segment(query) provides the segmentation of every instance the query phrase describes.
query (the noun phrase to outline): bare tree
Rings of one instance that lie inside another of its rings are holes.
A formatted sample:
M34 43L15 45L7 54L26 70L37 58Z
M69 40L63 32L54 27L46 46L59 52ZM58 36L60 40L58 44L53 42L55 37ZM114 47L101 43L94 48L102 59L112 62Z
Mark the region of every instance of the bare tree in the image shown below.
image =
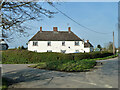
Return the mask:
M107 51L112 52L113 52L113 42L108 42L110 43L107 43L104 49ZM115 48L115 53L116 51L116 46Z
M40 4L40 2L0 2L1 18L2 18L0 26L1 29L2 27L1 33L2 31L2 33L1 37L8 38L14 33L18 33L19 35L23 34L21 35L26 35L27 31L25 31L29 29L30 28L26 26L25 27L24 22L31 20L42 20L42 17L45 16L49 18L52 18L54 14L58 13L57 12L53 12L47 9L42 7ZM47 3L51 5L54 3L48 2Z

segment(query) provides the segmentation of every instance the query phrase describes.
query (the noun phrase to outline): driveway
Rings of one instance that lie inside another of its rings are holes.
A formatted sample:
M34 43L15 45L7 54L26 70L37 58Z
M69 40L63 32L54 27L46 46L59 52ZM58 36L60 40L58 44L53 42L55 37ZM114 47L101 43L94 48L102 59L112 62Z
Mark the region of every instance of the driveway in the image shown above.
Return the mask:
M44 70L39 69L35 69L27 67L29 65L27 64L4 64L2 67L3 71L2 72L2 76L5 77L9 78L15 81L13 85L9 86L11 89L11 87L14 88L118 88L118 58L115 58L115 59L100 61L97 62L101 62L103 63L102 67L101 65L94 68L97 68L89 72L80 72L70 73L54 71Z

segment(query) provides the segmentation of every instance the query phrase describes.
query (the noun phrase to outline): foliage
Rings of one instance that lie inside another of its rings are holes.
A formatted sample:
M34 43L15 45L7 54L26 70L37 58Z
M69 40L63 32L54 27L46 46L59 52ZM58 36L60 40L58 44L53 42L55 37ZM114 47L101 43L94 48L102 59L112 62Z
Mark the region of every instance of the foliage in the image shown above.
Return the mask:
M40 69L44 69L55 70L71 72L85 71L90 69L94 67L96 63L96 61L94 60L108 59L108 58L117 57L111 53L105 52L99 52L83 53L74 53L70 54L56 53L51 52L41 53L33 52L25 50L19 49L15 49L17 50L9 50L3 51L2 56L2 60L3 62L1 63L8 64L24 64L31 63L29 64L33 63L38 65L33 65L29 67L31 67Z
M86 71L92 68L96 65L96 62L93 60L57 60L59 61L54 61L48 62L41 64L42 63L35 65L33 65L29 66L29 67L41 69L55 70L59 71L74 72L82 71Z
M113 42L109 42L109 44L108 42L104 49L105 50L111 52L113 52Z
M21 49L27 49L23 46L20 47L19 45L18 49L21 50L19 49L23 50Z
M46 63L47 62L41 62L38 64L27 66L29 67L41 69L43 69L47 66Z
M20 45L18 48L19 49L21 49Z
M100 44L96 46L98 47L96 48L99 48L101 52L102 48Z
M113 51L113 43L111 42L109 42L108 46L108 50L111 51Z
M25 49L24 46L21 46L21 49Z
M52 70L56 70L63 71L72 72L85 71L90 69L94 67L96 63L95 61L91 60L59 60L61 61L56 61L48 62L46 66L46 69Z
M120 53L120 46L118 49L118 53Z
M5 39L10 39L7 37L9 37L15 33L18 33L16 34L21 36L22 35L26 36L25 35L29 36L27 34L28 32L26 31L31 29L27 26L29 25L25 25L25 21L26 22L30 21L35 20L39 21L43 19L43 16L45 16L49 18L52 18L55 13L56 15L56 12L52 12L52 11L48 9L43 7L40 3L41 2L32 2L32 0L28 0L28 2L8 2L6 1L2 2L3 0L0 3L0 11L2 11L2 16L0 13L0 18L2 18L2 23L1 21L0 27L2 27L2 37L7 38ZM45 3L48 3L46 4L53 5L53 3L49 1Z
M8 83L6 78L2 78L2 90L6 90L8 87Z
M106 52L99 52L83 53L75 53L71 54L55 53L51 52L41 53L33 52L25 50L17 49L15 50L7 50L2 52L2 63L5 64L21 64L34 63L47 62L52 61L67 60L77 60L88 59L101 58L113 55L112 53Z
M114 58L118 56L119 55L113 55L111 56L110 56L102 58L89 59L77 60L62 60L54 61L46 62L42 62L38 64L34 65L30 65L29 67L41 69L55 70L60 71L71 72L86 71L90 70L92 68L96 65L96 60L103 60L111 58Z

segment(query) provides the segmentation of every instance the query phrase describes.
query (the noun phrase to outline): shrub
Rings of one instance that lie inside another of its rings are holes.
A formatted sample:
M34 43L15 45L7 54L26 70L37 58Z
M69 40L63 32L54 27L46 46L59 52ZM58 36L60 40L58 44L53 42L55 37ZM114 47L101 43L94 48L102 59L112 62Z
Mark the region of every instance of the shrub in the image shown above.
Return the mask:
M71 54L55 53L51 52L41 53L33 52L25 50L17 49L15 50L7 50L2 52L2 62L6 64L18 64L33 63L48 62L55 61L59 61L57 62L61 61L62 64L63 61L70 60L75 60L75 61L84 59L88 59L101 58L113 55L112 53L106 52L99 52L83 53L75 53Z
M46 69L53 70L63 71L72 72L85 71L94 67L96 63L95 61L91 60L76 60L78 61L74 60L69 61L71 60L59 60L61 61L56 61L48 62L46 66L47 67L43 67Z
M19 45L18 49L20 50L21 48Z
M27 49L23 46L20 47L19 45L18 50Z
M25 49L24 46L21 46L21 49Z

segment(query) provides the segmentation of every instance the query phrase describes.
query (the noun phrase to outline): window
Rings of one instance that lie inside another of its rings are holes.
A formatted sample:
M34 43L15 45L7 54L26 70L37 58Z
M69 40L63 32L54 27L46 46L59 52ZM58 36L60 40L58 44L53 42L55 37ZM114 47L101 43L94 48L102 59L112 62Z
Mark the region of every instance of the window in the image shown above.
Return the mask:
M61 53L65 53L67 51L65 50L61 50Z
M78 46L79 45L79 41L75 41L75 45Z
M47 50L47 52L52 52L52 50Z
M33 41L33 46L38 46L38 42L37 41Z
M51 46L51 40L50 42L49 40L47 45L50 46Z
M65 41L62 41L62 46L65 46Z

